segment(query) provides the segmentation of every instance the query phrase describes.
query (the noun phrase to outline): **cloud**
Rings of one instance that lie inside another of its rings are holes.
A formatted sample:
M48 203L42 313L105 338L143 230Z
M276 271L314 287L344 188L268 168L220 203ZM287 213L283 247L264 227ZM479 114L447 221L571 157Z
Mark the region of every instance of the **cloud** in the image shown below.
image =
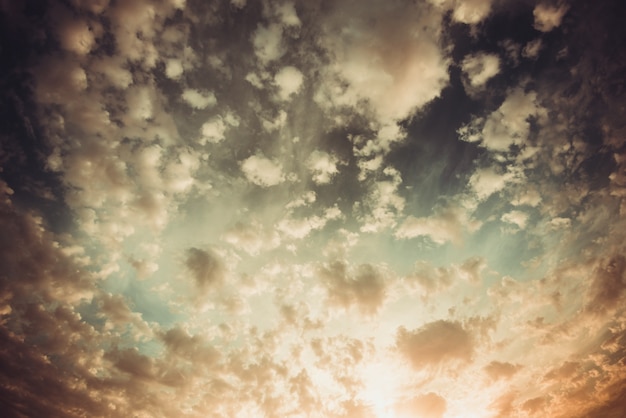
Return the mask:
M253 155L242 161L240 165L241 169L248 180L249 181L261 187L268 187L277 185L285 181L285 176L281 164L262 155Z
M536 5L533 11L534 19L534 28L542 32L549 32L560 26L562 20L565 14L568 10L568 6L562 3L559 7L543 3Z
M383 127L396 121L405 118L438 96L448 81L448 61L438 46L439 33L437 26L441 18L439 12L424 4L413 4L408 8L400 8L394 3L381 3L369 1L367 5L356 6L349 2L336 2L324 20L322 42L334 58L325 70L324 79L316 96L316 101L323 107L328 109L345 106L359 109L361 101L366 101ZM346 14L352 16L348 22L342 19ZM421 27L421 31L415 31L416 24Z
M480 226L480 222L469 220L466 209L461 207L447 206L445 207L437 207L433 215L426 217L417 218L413 216L407 217L404 221L397 229L395 233L396 238L403 239L409 239L422 236L428 237L435 243L440 245L450 242L454 244L461 244L464 231L471 231L475 230Z
M409 331L404 328L399 328L396 338L396 346L398 350L414 368L419 369L431 366L443 366L451 362L469 363L472 359L474 352L474 344L472 336L459 322L442 320L428 323L417 329Z
M530 131L530 119L536 120L545 116L545 110L538 102L536 93L532 91L526 92L519 87L510 91L504 101L497 110L490 114L486 119L478 118L459 129L460 139L470 142L481 142L481 145L490 150L497 151L507 151L511 145L522 145L527 141Z
M484 367L484 371L492 381L496 381L502 379L509 379L517 373L522 367L519 365L506 362L493 361Z
M261 252L271 250L280 245L280 237L276 231L267 229L259 222L255 220L249 223L237 223L224 234L223 239L227 242L239 249L244 251L251 255L257 255Z
M266 26L262 25L259 25L252 38L255 54L261 63L266 64L282 57L285 52L285 47L282 38L283 34L283 30L281 25L275 23Z
M509 171L503 173L493 167L479 168L472 175L469 180L469 184L479 200L485 200L493 194L501 191L509 184L515 181L519 181L513 172Z
M313 182L317 184L326 184L331 182L334 176L340 172L337 168L338 158L324 151L314 150L306 160L306 166L312 175Z
M188 105L196 109L204 109L210 106L214 106L217 102L216 98L213 92L207 91L202 91L188 88L184 90L181 97Z
M514 210L509 212L502 215L501 220L503 221L517 226L518 228L523 230L525 228L529 217L527 213L520 211Z
M412 417L417 416L421 418L443 418L447 408L447 403L445 399L436 393L431 392L429 393L417 396L409 400L399 403L394 406L394 413L400 417Z
M586 296L585 310L594 314L602 314L613 311L622 302L626 289L626 257L619 255L604 261L594 270L592 280Z
M346 262L337 260L322 266L318 272L321 281L326 288L329 302L332 305L347 308L355 305L363 314L375 314L383 304L386 296L386 278L383 270L373 265L367 264L362 264L353 269Z
M213 251L209 249L204 250L192 247L186 250L186 254L185 265L189 271L195 283L200 290L205 290L216 287L224 281L225 275L225 267L219 256Z
M490 79L499 73L500 69L500 61L498 56L494 54L482 53L467 55L461 63L461 68L463 72L469 80L469 88L479 88L484 86L487 82Z
M453 2L454 4L453 17L455 21L468 24L476 24L482 21L488 16L491 9L492 0L457 0Z
M292 66L286 66L279 70L274 77L274 82L279 89L278 95L280 99L284 101L288 100L290 96L298 92L303 84L304 76L298 69Z

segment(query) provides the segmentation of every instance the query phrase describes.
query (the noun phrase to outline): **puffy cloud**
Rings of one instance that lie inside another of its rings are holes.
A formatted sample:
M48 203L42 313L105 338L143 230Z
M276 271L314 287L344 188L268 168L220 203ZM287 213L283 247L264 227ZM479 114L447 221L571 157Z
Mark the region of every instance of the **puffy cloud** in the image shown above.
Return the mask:
M524 229L528 220L528 214L520 211L515 210L504 214L501 218L502 221L505 222L516 225L520 229Z
M184 69L182 61L178 59L170 59L166 61L165 73L168 78L176 80L180 78L184 71Z
M509 171L503 173L491 167L487 167L479 169L470 177L469 184L479 200L483 200L505 188L506 185L517 180L515 175L513 172Z
M185 265L191 274L193 279L200 290L205 290L220 285L223 281L225 277L225 267L222 260L213 250L207 249L205 250L192 247L186 250L186 254Z
M465 329L461 323L442 320L428 323L421 327L412 331L401 328L397 332L396 343L397 349L409 362L416 369L432 366L442 366L450 362L456 362L467 363L471 361L474 353L474 343L472 335Z
M337 168L338 158L330 154L323 151L315 150L311 154L306 161L306 165L310 172L311 172L313 181L317 184L326 184L331 182L333 177L340 171Z
M283 29L281 25L273 23L267 26L260 25L254 33L252 38L255 53L258 59L264 64L274 61L282 57L285 52L285 47L282 39L283 33Z
M216 98L213 92L207 91L201 91L194 89L188 89L183 90L182 99L190 106L196 109L204 109L210 106L214 106L217 102Z
M480 53L465 56L461 64L461 68L469 80L469 88L479 88L484 86L487 82L490 79L499 73L500 69L500 61L498 56L494 54Z
M348 308L355 305L362 313L369 314L375 314L384 302L386 295L386 275L384 271L377 267L369 264L362 264L352 269L346 262L338 260L320 267L319 272L320 279L326 288L329 302L333 305Z
M86 21L68 18L58 24L58 34L61 46L65 49L79 55L85 55L89 53L95 45L95 38L94 34L90 29Z
M478 118L463 127L459 131L461 139L470 142L481 142L482 146L495 151L507 151L511 145L521 145L527 141L530 131L530 120L545 117L545 109L540 106L537 100L537 94L531 91L527 92L520 88L516 88L511 91L498 109L489 115L486 119Z
M283 172L281 164L262 155L253 155L242 161L240 167L247 179L251 182L262 187L268 187L277 185L285 181L285 176Z
M323 42L334 58L326 70L324 80L315 99L325 108L347 106L358 108L360 102L366 101L383 126L407 117L416 110L437 97L448 81L448 62L438 45L439 32L437 28L442 14L425 4L413 4L408 8L400 8L394 3L370 2L366 6L349 2L336 2L324 24ZM352 16L348 23L340 17L347 15ZM416 32L416 25L423 29Z
M274 78L274 82L279 89L278 96L279 94L280 99L284 101L289 99L291 95L297 93L301 88L304 78L302 73L296 68L292 66L287 66L280 69L276 74Z
M301 239L307 237L311 231L321 229L326 225L328 221L338 219L342 216L341 212L337 206L335 206L326 209L323 216L314 215L314 216L299 219L287 218L278 222L276 228L286 236L295 239Z
M391 167L386 167L382 172L387 178L383 180L376 181L371 184L368 195L362 207L364 214L361 219L362 221L361 231L370 233L374 232L378 232L396 225L396 219L400 211L404 208L405 202L404 198L398 194L398 187L402 181L399 171Z
M536 5L533 11L534 19L534 28L542 32L548 32L559 26L565 14L568 10L568 6L564 4L557 6L550 5L550 4L541 3Z
M491 8L492 0L456 0L454 2L453 19L459 22L469 24L476 24L485 19L489 14Z

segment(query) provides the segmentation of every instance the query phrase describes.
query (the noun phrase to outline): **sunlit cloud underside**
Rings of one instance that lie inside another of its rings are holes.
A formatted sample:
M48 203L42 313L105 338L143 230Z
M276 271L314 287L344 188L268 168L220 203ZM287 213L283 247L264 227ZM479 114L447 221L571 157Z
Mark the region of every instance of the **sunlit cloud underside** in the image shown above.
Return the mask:
M3 417L291 417L350 418L623 417L626 398L626 239L625 10L620 1L546 0L315 0L311 1L197 0L1 1L0 216L0 410Z

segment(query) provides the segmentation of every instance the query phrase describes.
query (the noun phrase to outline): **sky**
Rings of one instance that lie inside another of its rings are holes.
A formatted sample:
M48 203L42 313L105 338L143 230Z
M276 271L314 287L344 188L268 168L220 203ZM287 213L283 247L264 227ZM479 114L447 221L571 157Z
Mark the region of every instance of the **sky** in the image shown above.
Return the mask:
M0 407L5 417L424 418L622 418L626 392L626 11L621 1L547 0L2 0L0 6Z

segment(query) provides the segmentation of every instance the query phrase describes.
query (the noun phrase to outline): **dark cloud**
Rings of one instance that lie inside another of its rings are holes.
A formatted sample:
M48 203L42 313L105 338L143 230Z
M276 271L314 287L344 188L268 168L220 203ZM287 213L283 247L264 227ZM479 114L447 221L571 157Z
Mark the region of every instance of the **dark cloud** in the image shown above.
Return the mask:
M206 290L217 286L224 280L225 268L220 258L213 250L207 249L189 248L186 252L186 256L185 265L189 270L196 284L200 290Z
M507 379L511 377L520 370L523 366L506 362L493 361L484 367L485 372L493 382L501 379Z
M334 261L329 264L322 266L319 270L319 275L328 292L328 299L331 304L348 308L353 305L357 306L362 312L369 314L375 313L382 305L385 299L386 291L385 275L384 271L377 267L369 264L363 264L353 268L343 261Z
M396 342L397 349L409 362L412 366L418 369L431 366L446 366L448 362L470 363L474 353L474 344L472 335L465 329L461 323L443 320L439 320L427 324L410 332L404 328L400 328L397 333Z

